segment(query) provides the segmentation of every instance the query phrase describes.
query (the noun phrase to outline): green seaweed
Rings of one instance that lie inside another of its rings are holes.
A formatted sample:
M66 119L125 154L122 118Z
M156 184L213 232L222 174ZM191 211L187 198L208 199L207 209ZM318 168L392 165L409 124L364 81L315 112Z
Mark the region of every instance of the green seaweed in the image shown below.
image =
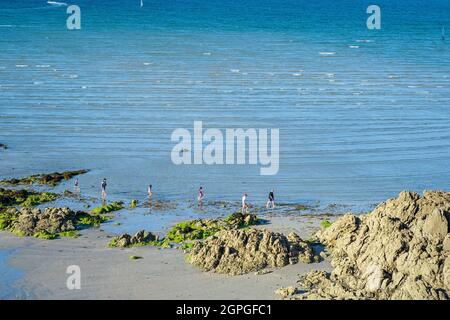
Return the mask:
M172 227L167 233L166 238L171 241L177 243L182 243L188 241L199 240L204 239L215 234L216 233L221 230L225 230L242 228L246 228L259 223L259 219L254 215L248 214L244 214L237 212L230 215L223 220L217 220L199 219L181 222Z
M214 234L222 229L222 227L218 221L212 220L202 220L194 220L181 222L172 227L168 232L166 236L167 239L173 242L180 243L187 241L203 239L208 237Z
M77 231L73 230L69 231L66 231L58 233L59 237L63 237L78 238L80 235Z
M58 234L53 234L43 231L39 231L33 235L33 237L42 239L47 240L52 240L57 238L58 236Z
M139 256L135 256L133 255L128 258L131 260L136 260L143 259L143 257Z
M30 207L38 205L56 200L59 196L58 194L47 192L38 192L24 189L16 190L0 188L0 207L8 207L19 206Z
M109 204L104 205L93 208L91 211L92 214L102 214L120 210L124 208L123 202L121 201L117 202L113 202Z
M130 204L130 208L136 208L138 204L138 200L134 199L133 199Z
M43 203L50 202L56 200L59 196L59 195L52 193L47 192L43 192L43 193L36 194L28 196L24 202L21 205L25 207L31 207L39 205Z
M57 186L62 180L68 180L77 175L83 174L88 172L90 170L80 170L60 172L56 172L45 174L37 174L26 177L15 179L17 178L2 180L1 179L0 184L5 185L31 185L36 183L42 185Z
M83 212L81 212L77 214L76 221L77 226L84 227L97 227L101 224L109 220L111 218L104 216L98 215L94 215Z
M11 227L12 223L16 220L18 216L18 212L16 211L6 210L2 210L4 211L0 211L0 230L7 230Z
M322 220L320 224L322 227L323 228L325 229L331 226L333 224L328 220Z

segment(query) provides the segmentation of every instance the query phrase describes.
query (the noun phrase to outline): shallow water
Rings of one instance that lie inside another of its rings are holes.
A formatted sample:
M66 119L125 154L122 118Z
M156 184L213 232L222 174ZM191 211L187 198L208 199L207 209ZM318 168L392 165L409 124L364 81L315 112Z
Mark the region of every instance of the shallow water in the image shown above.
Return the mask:
M441 24L450 29L450 3L446 1L377 1L382 9L382 31L369 31L365 26L367 1L273 1L146 1L142 9L137 1L76 1L82 11L82 31L69 31L65 28L66 8L48 5L45 1L31 0L24 3L9 0L0 2L0 143L8 144L9 150L0 150L0 178L59 170L89 168L91 172L79 178L85 194L98 197L100 180L106 176L109 181L108 192L111 199L145 198L147 184L153 183L156 197L184 202L194 200L198 186L203 184L208 199L239 200L243 192L249 193L250 202L263 203L270 189L275 188L277 201L301 203L342 203L364 207L394 196L401 190L449 189L450 123L450 61L449 40L441 41ZM176 128L192 129L195 120L202 120L205 127L280 128L280 172L274 176L260 176L257 166L176 166L170 161L171 133ZM143 217L134 221L142 224Z
M20 297L23 293L14 287L14 283L22 277L22 273L20 270L13 268L8 264L8 260L14 252L13 250L0 249L0 300Z

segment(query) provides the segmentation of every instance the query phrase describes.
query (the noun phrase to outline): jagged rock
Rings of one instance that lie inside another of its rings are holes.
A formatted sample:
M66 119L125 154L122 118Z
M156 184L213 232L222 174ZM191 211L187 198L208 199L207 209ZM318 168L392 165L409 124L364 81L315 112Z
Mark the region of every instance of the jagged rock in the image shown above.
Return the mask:
M110 243L111 248L112 247L118 247L123 248L133 246L143 245L147 244L152 241L158 240L157 236L156 236L150 232L148 232L144 230L139 230L134 236L130 236L130 235L126 233L112 239Z
M287 237L282 234L258 229L238 229L236 230L223 230L208 238L203 242L197 242L192 248L188 257L190 262L194 265L206 271L212 271L219 273L234 275L244 274L250 272L261 270L267 267L282 267L292 263L297 263L299 260L306 263L312 262L314 255L312 248L304 241L294 233L291 234Z
M286 298L293 295L295 292L296 294L296 289L294 287L290 286L285 288L280 288L276 290L275 289L275 294L279 295L284 298Z
M335 222L328 228L317 233L316 237L331 250L333 271L329 273L323 272L312 272L300 278L299 286L309 291L304 294L296 295L295 298L306 299L434 299L438 300L449 299L450 293L449 227L448 223L450 208L450 193L438 191L425 191L422 197L413 192L403 192L395 199L391 199L379 205L369 214L360 216L346 215Z
M75 226L74 222L76 217L76 213L68 208L47 208L42 211L39 209L33 209L23 208L18 212L16 220L11 223L10 230L21 235L30 236L41 232L49 234L56 234L62 232L75 230Z

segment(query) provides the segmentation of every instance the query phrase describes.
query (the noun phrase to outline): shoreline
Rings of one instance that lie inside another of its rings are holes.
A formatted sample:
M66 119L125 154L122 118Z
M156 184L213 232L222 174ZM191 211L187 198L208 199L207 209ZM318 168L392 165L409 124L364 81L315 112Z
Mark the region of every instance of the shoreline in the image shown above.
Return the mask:
M214 299L278 299L274 292L278 288L293 284L300 275L312 270L331 271L331 266L327 260L310 264L299 263L276 269L269 273L260 275L254 273L238 276L232 276L203 272L185 261L183 251L175 248L165 249L148 246L123 249L110 249L107 245L111 237L100 229L84 230L79 238L65 238L49 241L31 238L19 238L6 232L0 232L0 249L22 248L8 259L8 266L22 272L22 277L10 284L15 293L6 299ZM275 215L269 218L269 224L256 227L286 234L295 230L303 239L308 239L310 235L320 227L320 217L288 217ZM68 290L66 286L67 275L66 268L70 265L79 265L81 270L81 290ZM129 260L132 255L142 257L138 260Z

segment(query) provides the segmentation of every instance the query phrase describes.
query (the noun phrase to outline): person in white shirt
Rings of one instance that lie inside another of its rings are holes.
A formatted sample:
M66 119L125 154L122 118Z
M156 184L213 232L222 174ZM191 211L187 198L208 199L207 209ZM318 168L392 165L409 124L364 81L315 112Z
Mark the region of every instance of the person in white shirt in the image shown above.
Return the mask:
M247 198L247 193L244 193L242 197L242 213L246 213L244 212L247 210L247 206L248 207L246 202Z

